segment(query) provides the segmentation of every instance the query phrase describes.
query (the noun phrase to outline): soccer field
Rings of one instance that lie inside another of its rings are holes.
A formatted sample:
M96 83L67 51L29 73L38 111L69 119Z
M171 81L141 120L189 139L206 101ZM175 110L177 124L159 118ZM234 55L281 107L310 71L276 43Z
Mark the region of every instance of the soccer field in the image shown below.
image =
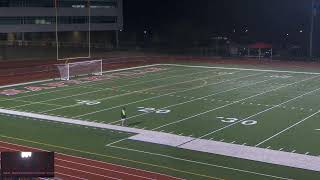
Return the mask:
M49 80L0 88L0 105L2 112L0 138L22 144L32 144L38 147L70 153L101 160L119 163L189 179L319 179L319 162L320 148L319 144L320 130L320 73L284 70L256 69L225 67L217 67L201 65L158 64L105 72L102 76L74 78L70 81ZM291 162L276 163L258 154L265 150L269 153L283 153L283 159L297 157L314 159L315 165L310 164L298 167ZM127 127L116 129L121 125L120 112L123 107L128 111ZM94 127L79 126L79 123L69 123L68 120L77 120L96 123ZM147 137L151 132L158 132L160 139ZM13 127L19 126L32 130L17 132ZM63 122L51 122L53 116L66 120ZM15 119L15 112L27 112ZM228 148L227 152L215 147L215 145ZM112 128L100 128L98 124L108 125ZM232 152L231 151L245 150L249 148L246 153ZM249 157L245 154L253 151L257 153ZM141 138L138 132L147 132ZM42 133L43 137L36 137L36 133ZM160 137L169 137L166 141ZM284 164L291 167L279 166ZM40 114L39 118L33 117Z

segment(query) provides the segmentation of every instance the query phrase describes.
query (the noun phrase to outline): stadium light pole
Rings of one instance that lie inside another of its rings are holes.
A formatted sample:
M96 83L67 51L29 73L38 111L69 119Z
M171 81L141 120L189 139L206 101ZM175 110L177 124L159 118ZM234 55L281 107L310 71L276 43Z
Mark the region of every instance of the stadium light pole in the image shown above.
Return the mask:
M311 16L310 31L309 49L309 57L312 58L313 56L313 39L314 27L314 23L315 17L317 13L317 10L315 6L316 5L315 0L312 0L312 11Z
M54 1L55 5L55 18L56 22L55 26L56 34L56 52L57 60L59 60L59 46L58 31L58 4L57 0Z
M88 0L88 17L89 15L88 20L89 25L87 26L89 26L88 39L89 42L87 43L89 44L88 47L89 54L88 55L90 59L91 57L91 7L90 0Z

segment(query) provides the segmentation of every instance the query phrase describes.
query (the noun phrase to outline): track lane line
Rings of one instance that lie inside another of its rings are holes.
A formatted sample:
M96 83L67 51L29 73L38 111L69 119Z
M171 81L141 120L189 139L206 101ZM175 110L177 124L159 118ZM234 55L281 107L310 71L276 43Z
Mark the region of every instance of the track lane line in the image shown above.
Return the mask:
M255 145L255 147L259 146L272 139L285 132L298 125L315 116L319 114L320 112L320 111L318 111L301 120L296 123L295 123L279 132L268 138L262 141Z
M63 173L59 172L55 172L55 174L59 174L60 175L69 177L82 180L87 180L89 179L83 178L82 178L75 176Z
M145 179L156 180L153 178L151 178L137 175L133 174L120 171L118 171L110 169L104 168L93 166L86 164L70 161L62 159L56 158L56 160L69 163L78 165L82 166L89 167L102 170L107 171L113 172L126 175L140 178Z
M122 180L119 178L113 177L100 174L89 172L77 169L72 168L59 165L55 165L55 167L57 167L70 170L78 172L85 174L94 175L92 176L97 176L101 177L106 178L117 180Z

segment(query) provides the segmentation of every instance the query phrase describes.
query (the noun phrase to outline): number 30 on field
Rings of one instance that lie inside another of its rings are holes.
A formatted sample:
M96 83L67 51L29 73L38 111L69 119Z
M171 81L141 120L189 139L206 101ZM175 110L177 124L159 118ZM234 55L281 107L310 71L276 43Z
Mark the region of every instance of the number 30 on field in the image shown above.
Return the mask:
M241 124L244 125L249 126L257 124L257 121L253 120L248 120L242 121L237 118L230 118L222 117L218 117L216 118L221 120L221 122L228 123L234 123L240 121L241 121Z

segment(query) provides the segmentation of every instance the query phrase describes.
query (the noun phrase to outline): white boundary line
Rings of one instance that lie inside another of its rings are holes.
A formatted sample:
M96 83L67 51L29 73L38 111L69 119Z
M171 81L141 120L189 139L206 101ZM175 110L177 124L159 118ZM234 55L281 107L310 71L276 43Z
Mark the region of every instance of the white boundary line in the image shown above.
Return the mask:
M98 123L89 122L85 122L80 120L76 120L63 118L58 118L53 116L49 116L41 115L30 113L24 113L15 111L3 110L0 109L3 113L19 115L20 116L27 116L39 119L45 119L49 121L64 122L73 124L77 124L86 126L103 128L129 132L140 134L132 137L138 137L136 136L151 138L151 143L155 143L155 141L152 137L167 137L160 140L163 143L168 143L172 144L171 142L174 138L175 140L174 144L178 143L181 141L189 141L190 137L186 137L174 135L166 133L162 133L158 132L142 130L138 129L109 125ZM314 157L310 156L304 155L303 158L312 158ZM308 164L307 166L303 165L302 167L306 168L310 168ZM256 149L258 148L252 147L246 147L252 149ZM300 155L292 154L290 155L297 156L302 156ZM224 142L224 146L230 145L226 143L225 143ZM237 146L237 148L241 148L236 145L233 144L232 146ZM209 141L211 143L215 143L217 142ZM278 152L277 151L273 152L278 154ZM215 148L211 149L209 150L215 150ZM188 149L188 148L183 147L184 149ZM200 145L196 147L200 148ZM229 154L228 154L228 156L233 156ZM247 157L241 157L245 159ZM196 149L200 152L201 150ZM190 149L191 150L196 150L194 149ZM252 155L252 153L249 154ZM256 158L256 156L253 157ZM211 144L206 144L209 145ZM233 149L235 148L230 148ZM273 163L276 164L278 163Z
M235 70L254 71L273 72L289 73L304 74L308 74L319 75L320 73L312 72L291 71L272 70L255 69L237 68L218 67L216 66L195 66L191 65L175 64L168 64L162 63L164 64L155 64L139 66L128 68L119 69L107 71L103 71L103 73L115 72L128 70L141 68L145 67L160 66L166 65L164 66L174 66L187 67L204 68L223 69L231 70ZM34 81L23 83L15 84L4 86L0 86L0 89L4 88L17 86L31 84L42 82L51 81L56 79L56 78L54 79L50 79L38 81ZM128 58L126 57L122 57L118 58L108 58L111 59L117 59ZM141 56L144 57L146 56Z
M280 70L260 69L255 69L239 68L224 67L214 66L198 66L190 65L174 64L162 64L160 65L165 65L183 67L187 67L204 68L220 69L229 70L235 70L252 71L256 71L267 72L284 73L302 74L313 75L320 75L320 73L314 72L309 72L293 71L284 71Z

